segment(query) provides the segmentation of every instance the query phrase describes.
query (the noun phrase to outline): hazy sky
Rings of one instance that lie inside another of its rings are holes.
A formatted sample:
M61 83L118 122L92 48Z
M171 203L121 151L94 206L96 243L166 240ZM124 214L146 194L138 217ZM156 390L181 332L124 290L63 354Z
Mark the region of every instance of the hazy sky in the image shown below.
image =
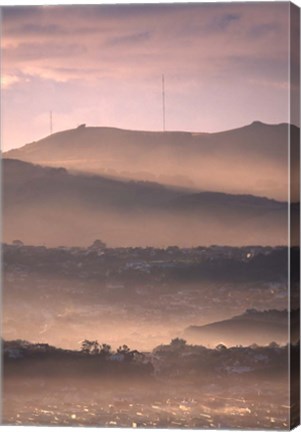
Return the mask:
M262 3L132 5L11 7L2 9L2 133L3 151L49 135L49 110L53 110L54 131L73 128L80 124L151 130L162 130L161 77L165 73L166 91L166 126L168 130L218 131L232 128L259 120L269 123L288 122L288 19L289 3Z

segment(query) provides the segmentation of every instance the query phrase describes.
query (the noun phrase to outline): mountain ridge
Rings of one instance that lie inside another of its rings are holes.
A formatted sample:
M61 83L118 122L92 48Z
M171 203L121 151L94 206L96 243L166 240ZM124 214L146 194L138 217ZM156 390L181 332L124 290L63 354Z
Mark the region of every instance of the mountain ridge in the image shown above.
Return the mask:
M77 127L58 131L39 139L25 144L21 146L10 149L2 152L5 157L11 153L24 148L33 144L40 143L47 140L52 137L57 137L62 134L69 133L76 131L89 130L99 130L110 131L123 132L154 135L169 134L181 134L189 136L204 136L215 135L237 131L256 126L259 127L287 127L291 126L293 128L300 129L296 126L284 122L272 124L267 123L257 120L256 120L248 124L234 128L219 131L211 132L203 132L180 130L163 131L157 130L149 130L143 129L141 130L122 128L110 126L92 126L80 125Z
M127 179L151 181L203 191L213 190L234 194L248 194L273 198L279 201L287 201L288 155L287 147L288 133L288 124L270 125L257 122L235 129L214 133L204 133L169 131L164 132L154 131L137 131L103 127L80 127L56 133L17 149L3 153L3 158L18 159L47 166L64 167L71 171L105 175Z
M285 244L287 237L287 204L259 197L251 197L247 195L228 195L223 193L207 192L192 194L188 191L150 182L124 181L105 178L101 176L69 173L65 168L45 167L12 159L3 159L3 179L4 241L11 241L19 237L24 243L59 245L63 240L67 245L78 244L90 244L96 238L103 238L105 242L112 245L129 246L133 244L140 246L184 245L215 244L270 244L274 245ZM187 204L187 199L193 201L193 206Z
M184 330L184 336L200 343L210 338L213 344L221 343L225 343L229 345L236 344L250 344L254 343L261 344L267 344L273 341L281 343L287 343L289 320L288 310L269 310L259 311L255 309L249 309L240 315L234 316L232 318L199 326L195 325L190 326ZM292 310L291 312L293 321L298 322L299 310ZM298 335L293 334L295 343Z

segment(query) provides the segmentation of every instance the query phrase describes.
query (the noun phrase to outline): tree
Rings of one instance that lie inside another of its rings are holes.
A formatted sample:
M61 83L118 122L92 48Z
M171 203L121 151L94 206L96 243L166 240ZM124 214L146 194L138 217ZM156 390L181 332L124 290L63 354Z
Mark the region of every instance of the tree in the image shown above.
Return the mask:
M117 349L117 353L124 356L124 361L128 361L129 362L133 360L134 359L135 351L133 351L126 345L122 345Z
M24 244L21 240L13 240L12 244L15 246L21 247L25 245Z
M252 343L250 346L251 349L255 349L254 350L259 348L259 345L255 343Z
M106 243L105 243L101 240L98 239L93 242L93 244L88 248L91 250L97 251L98 250L104 250L106 247Z
M144 363L146 360L146 356L142 353L136 350L132 351L133 353L133 360L138 363Z
M100 354L103 358L107 359L112 353L111 348L111 346L107 344L104 344L100 345L99 356Z
M223 351L227 350L227 347L223 344L221 343L217 345L215 349L218 351Z
M276 349L280 347L280 346L277 342L273 341L267 346L272 349Z
M170 346L177 349L182 349L186 347L187 345L187 344L186 340L185 340L181 338L175 338L171 340Z
M93 341L90 341L86 339L82 342L81 349L81 351L86 354L92 355L99 354L100 350L100 346L97 340Z

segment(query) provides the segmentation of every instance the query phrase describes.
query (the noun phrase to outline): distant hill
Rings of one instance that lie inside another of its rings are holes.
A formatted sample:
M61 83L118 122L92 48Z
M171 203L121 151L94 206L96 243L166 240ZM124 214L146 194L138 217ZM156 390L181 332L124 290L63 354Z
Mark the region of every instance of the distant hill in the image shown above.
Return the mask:
M252 309L246 311L244 314L225 320L201 326L194 325L187 328L184 333L185 337L191 342L201 344L214 346L221 343L229 346L240 345L250 345L254 343L261 345L266 345L273 341L283 344L288 343L288 313L286 309L281 311L275 310L258 311ZM299 311L292 311L292 322L297 321ZM294 339L292 342L295 343Z
M254 244L271 245L287 244L287 204L277 201L245 195L234 195L207 192L194 194L188 190L163 186L155 183L116 180L99 176L77 174L72 174L61 168L43 167L16 160L3 159L3 199L4 221L3 240L7 242L19 239L28 244L45 244L49 246L68 245L89 245L98 237L112 246L165 246L169 245L190 246L217 244L240 245Z
M26 145L21 148L5 152L3 158L17 159L39 164L67 168L72 170L116 177L152 181L159 183L188 187L202 191L216 191L235 194L249 194L268 197L283 201L287 200L288 132L288 124L268 125L257 121L247 126L232 130L216 133L160 132L134 131L103 127L85 127L59 132L38 141ZM291 134L298 134L300 130L293 125Z

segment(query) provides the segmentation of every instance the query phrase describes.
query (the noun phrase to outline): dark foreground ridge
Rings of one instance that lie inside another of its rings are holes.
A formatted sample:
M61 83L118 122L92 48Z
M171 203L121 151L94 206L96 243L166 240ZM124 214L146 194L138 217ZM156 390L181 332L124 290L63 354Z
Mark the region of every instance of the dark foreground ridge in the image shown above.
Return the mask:
M216 375L221 376L238 375L249 377L255 374L260 374L266 378L274 376L281 376L286 374L288 345L279 346L275 341L266 346L259 346L255 344L247 347L239 346L227 347L221 343L212 350L201 345L189 345L184 339L176 338L167 345L160 345L149 352L141 352L124 345L115 350L105 343L100 344L97 340L93 341L87 340L82 341L80 350L69 350L55 347L45 343L32 343L22 340L2 341L4 360L4 375L14 374L40 377L59 376L82 377L87 375L91 377L103 376L116 378L116 374L125 378L136 377L160 377L193 380L197 379L201 382L213 379ZM298 350L299 342L292 346L292 350Z

